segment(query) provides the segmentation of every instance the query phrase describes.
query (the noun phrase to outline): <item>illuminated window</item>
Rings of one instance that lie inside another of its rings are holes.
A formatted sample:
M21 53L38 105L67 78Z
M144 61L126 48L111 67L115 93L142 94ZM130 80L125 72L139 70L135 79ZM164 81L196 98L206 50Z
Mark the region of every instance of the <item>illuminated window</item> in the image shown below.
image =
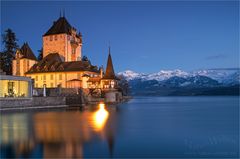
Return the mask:
M114 88L114 83L115 85L114 81L111 81L110 84L111 84L111 88Z
M38 81L38 76L36 76L36 81Z
M46 80L46 75L44 75L43 78L43 80Z
M53 87L53 83L51 83L51 87Z
M59 80L62 80L62 74L59 74Z
M8 82L8 94L10 97L14 97L14 82Z
M38 88L38 83L37 84L36 82L35 87Z
M76 52L76 48L72 48L72 54L75 54Z
M53 80L53 74L51 74L50 79Z
M29 93L29 83L26 81L10 80L0 80L0 97L28 97Z

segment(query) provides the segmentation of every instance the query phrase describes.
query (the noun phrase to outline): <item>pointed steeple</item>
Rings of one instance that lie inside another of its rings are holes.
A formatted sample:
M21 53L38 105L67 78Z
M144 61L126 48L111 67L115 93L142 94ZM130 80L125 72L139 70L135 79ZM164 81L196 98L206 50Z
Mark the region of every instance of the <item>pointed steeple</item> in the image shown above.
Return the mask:
M105 74L103 78L106 79L116 79L116 77L114 71L112 60L110 50L110 46L109 48L109 52L108 57L106 70Z
M32 50L28 44L27 42L24 42L23 46L21 47L20 52L22 54L22 58L25 58L37 61L37 59Z

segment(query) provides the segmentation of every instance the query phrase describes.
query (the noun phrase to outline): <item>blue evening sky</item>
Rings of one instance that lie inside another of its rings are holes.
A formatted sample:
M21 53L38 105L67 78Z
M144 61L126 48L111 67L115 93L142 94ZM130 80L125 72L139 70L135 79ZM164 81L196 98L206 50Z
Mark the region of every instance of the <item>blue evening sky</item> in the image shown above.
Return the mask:
M105 1L105 2L53 1L34 2L28 1L23 2L5 1L1 1L1 33L10 27L16 34L21 46L26 40L37 56L38 51L42 46L42 36L51 26L54 20L58 20L61 9L65 9L65 16L68 20L70 24L79 30L83 35L83 55L88 56L93 64L98 65L106 65L109 44L110 42L112 57L116 72L123 71L127 69L148 73L156 72L162 69L181 69L186 71L205 68L220 68L239 67L239 1L183 1L133 2L113 2Z

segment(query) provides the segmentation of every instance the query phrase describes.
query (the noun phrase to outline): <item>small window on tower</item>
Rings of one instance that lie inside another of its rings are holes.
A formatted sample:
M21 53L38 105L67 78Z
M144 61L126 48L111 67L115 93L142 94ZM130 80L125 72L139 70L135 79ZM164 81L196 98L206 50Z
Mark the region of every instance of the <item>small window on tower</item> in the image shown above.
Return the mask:
M57 40L57 35L55 35L55 40Z
M52 35L51 37L50 35L50 41L54 40L53 39Z
M75 54L76 52L76 48L72 48L72 54Z

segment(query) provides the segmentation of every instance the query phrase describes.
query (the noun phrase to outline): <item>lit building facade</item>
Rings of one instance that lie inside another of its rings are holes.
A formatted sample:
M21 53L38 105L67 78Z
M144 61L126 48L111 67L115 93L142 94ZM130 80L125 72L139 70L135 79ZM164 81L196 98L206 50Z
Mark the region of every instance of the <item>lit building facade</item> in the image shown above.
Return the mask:
M28 98L32 97L32 82L31 78L24 77L18 76L0 75L0 98Z
M37 59L34 54L30 47L29 47L28 43L24 43L21 49L17 49L16 53L15 58L12 62L12 74L16 76L25 76L25 74L33 65L37 63Z
M82 57L81 48L82 50L82 36L80 32L78 34L76 29L69 24L65 17L60 17L58 20L53 22L53 24L49 30L44 34L42 38L43 42L43 57L45 57L50 54L53 53L58 53L63 60L67 62L72 61L80 61Z
M109 48L109 53L106 70L104 74L103 68L92 65L89 60L82 60L82 37L81 33L77 33L76 29L70 25L65 17L60 17L50 28L43 36L43 59L37 62L37 60L28 44L26 42L16 53L16 57L13 63L13 73L14 75L30 77L34 82L34 87L37 88L55 88L59 87L66 88L107 89L117 89L117 79L114 72L111 55Z

